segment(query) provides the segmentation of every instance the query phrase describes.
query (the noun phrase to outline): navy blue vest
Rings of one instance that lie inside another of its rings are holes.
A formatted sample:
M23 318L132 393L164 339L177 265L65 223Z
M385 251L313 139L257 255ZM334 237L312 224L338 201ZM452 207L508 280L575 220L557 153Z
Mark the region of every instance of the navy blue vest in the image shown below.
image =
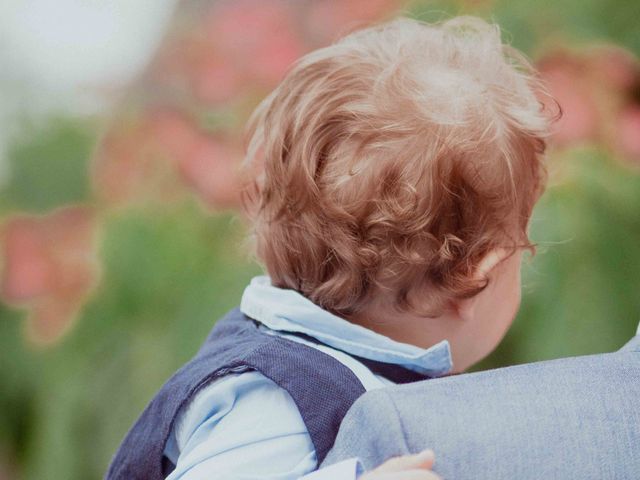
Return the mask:
M261 330L256 322L243 314L236 308L218 322L194 358L169 379L148 405L126 436L114 457L105 478L109 480L162 480L176 467L162 454L180 408L188 403L197 392L215 379L227 374L256 370L289 392L298 408L312 440L320 464L333 444L341 422L352 403L365 391L361 383L351 370L332 357L312 347L278 336L268 334ZM390 379L396 383L406 383L426 378L395 365L385 364L356 357L373 371Z

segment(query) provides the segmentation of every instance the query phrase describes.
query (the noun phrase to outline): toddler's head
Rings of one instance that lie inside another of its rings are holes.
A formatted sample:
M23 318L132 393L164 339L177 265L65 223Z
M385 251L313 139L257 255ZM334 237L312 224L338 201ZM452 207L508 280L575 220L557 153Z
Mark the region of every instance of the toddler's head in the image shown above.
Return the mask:
M259 166L259 175L248 198L257 255L276 286L296 290L320 306L340 316L401 340L424 346L445 338L451 341L457 370L467 367L493 349L512 321L520 302L520 260L522 249L532 247L526 232L531 212L544 187L543 156L550 120L537 96L542 90L533 67L516 49L502 44L498 27L473 17L460 17L432 25L406 18L351 33L334 44L301 57L282 82L257 108L249 123L248 163Z

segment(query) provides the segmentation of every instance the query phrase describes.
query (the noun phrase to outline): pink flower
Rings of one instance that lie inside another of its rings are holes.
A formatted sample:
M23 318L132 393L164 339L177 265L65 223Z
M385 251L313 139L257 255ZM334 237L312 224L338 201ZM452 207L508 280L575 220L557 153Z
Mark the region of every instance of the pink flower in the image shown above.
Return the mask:
M589 52L588 63L592 73L592 82L598 91L599 105L602 112L602 122L601 127L603 140L625 158L640 167L640 101L637 97L637 92L640 85L640 63L634 55L621 47L610 45L596 47Z
M188 34L184 33L178 37L170 39L164 47L160 49L158 57L154 63L147 81L149 85L168 87L182 93L195 96L198 101L213 105L221 105L229 102L251 89L252 86L246 75L234 62L224 57L217 47L215 41L198 32L202 25L195 25Z
M153 117L126 122L126 119L108 131L94 156L92 168L92 177L94 188L100 197L111 205L117 206L152 200L174 200L180 193L179 184L176 180L174 169L168 161L164 146L158 142L174 138L168 135L164 138L160 137L167 132L157 134Z
M70 326L99 277L99 267L96 250L96 224L94 212L84 206L68 206L43 216L17 214L7 219L2 226L2 248L5 261L2 277L1 297L5 302L28 309L28 330L30 338L39 343L49 343L59 338Z
M565 52L559 52L542 59L539 63L539 69L549 88L551 94L558 102L562 109L562 117L554 126L554 140L559 145L564 146L594 139L597 135L599 120L598 110L593 96L593 92L586 76L588 69L581 59L573 57Z
M640 66L637 59L632 53L619 46L611 45L602 45L594 48L589 55L589 68L597 78L599 83L613 93L627 92L633 88L640 75Z
M217 3L209 13L204 24L207 39L220 56L218 64L226 66L233 65L239 77L246 76L256 82L269 86L276 84L284 75L289 66L307 50L301 41L292 12L294 7L289 3L273 1L253 0L229 0Z
M206 133L184 115L171 110L149 111L145 117L127 128L116 128L107 134L94 163L94 185L104 200L112 204L119 205L144 200L175 200L186 187L209 207L220 208L232 208L240 205L240 183L235 170L242 157L242 147L231 138L215 137Z
M185 115L173 110L167 109L149 112L146 121L149 128L147 134L150 138L161 151L171 159L188 155L199 138L199 128L190 120Z
M597 140L605 144L636 164L640 161L640 103L636 97L636 92L640 82L640 63L632 53L618 46L610 45L597 45L578 53L558 52L549 55L539 62L540 71L550 87L551 93L559 102L563 110L563 117L556 126L556 141L561 145L569 145L586 140Z
M633 161L636 165L640 167L640 105L635 104L627 107L621 112L617 120L617 145L623 155Z
M240 145L235 144L232 139L225 139L208 135L200 130L183 116L169 111L155 116L153 121L154 129L154 134L159 143L172 160L186 186L193 190L202 201L209 207L227 208L240 206L240 182L236 171L242 157L242 151Z
M193 66L193 71L195 73L191 76L190 81L195 97L205 103L215 105L222 104L233 99L247 89L247 82L242 73L230 62L220 57L217 53L212 51L210 55L202 58Z
M201 135L197 142L193 144L193 149L186 155L178 158L178 167L184 182L196 192L205 205L216 208L237 208L240 204L240 181L237 170L242 153L230 143L222 140Z
M357 28L364 27L374 21L382 19L399 9L406 2L402 0L326 0L310 2L309 11L305 16L305 24L315 44L323 46L336 40L341 36Z

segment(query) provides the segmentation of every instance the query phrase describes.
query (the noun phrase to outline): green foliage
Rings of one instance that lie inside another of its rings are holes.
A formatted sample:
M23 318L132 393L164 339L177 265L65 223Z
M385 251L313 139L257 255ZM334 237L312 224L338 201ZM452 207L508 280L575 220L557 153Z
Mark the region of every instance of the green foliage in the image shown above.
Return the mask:
M187 202L162 210L151 207L108 214L103 230L101 253L104 264L103 278L73 330L60 344L45 350L29 348L22 336L18 315L1 309L2 342L0 372L0 382L11 394L1 396L0 441L10 445L27 466L26 479L99 478L119 441L151 396L178 367L193 355L215 321L238 302L238 294L251 277L260 271L239 252L244 230L238 219L229 216L205 217L194 203Z
M640 175L617 163L603 152L592 149L584 149L551 158L552 168L561 179L561 184L551 187L536 208L532 222L532 237L540 245L538 255L525 267L523 305L515 323L498 349L479 369L567 356L588 354L616 350L633 336L640 320L640 256L637 245L640 234L640 218L637 209L640 204Z
M84 201L89 198L88 161L95 139L95 126L61 118L57 118L38 126L24 125L8 154L10 182L0 194L0 199L5 206L23 211L34 212L43 212L65 204Z
M434 21L460 14L473 14L498 23L503 31L503 38L529 54L534 54L537 48L560 39L578 42L600 40L620 44L632 50L636 55L640 54L640 31L637 27L637 18L640 18L640 3L634 0L575 0L527 2L520 0L499 0L495 2L483 1L473 2L437 0L415 0L406 11L411 15L426 21Z

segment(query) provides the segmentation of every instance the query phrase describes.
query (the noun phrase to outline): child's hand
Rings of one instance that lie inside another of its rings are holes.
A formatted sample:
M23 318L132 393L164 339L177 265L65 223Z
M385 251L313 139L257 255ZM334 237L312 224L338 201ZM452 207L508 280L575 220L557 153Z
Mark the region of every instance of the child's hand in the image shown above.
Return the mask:
M425 450L417 454L392 458L375 469L360 477L360 480L440 480L440 477L431 471L435 458L433 451L429 450Z

